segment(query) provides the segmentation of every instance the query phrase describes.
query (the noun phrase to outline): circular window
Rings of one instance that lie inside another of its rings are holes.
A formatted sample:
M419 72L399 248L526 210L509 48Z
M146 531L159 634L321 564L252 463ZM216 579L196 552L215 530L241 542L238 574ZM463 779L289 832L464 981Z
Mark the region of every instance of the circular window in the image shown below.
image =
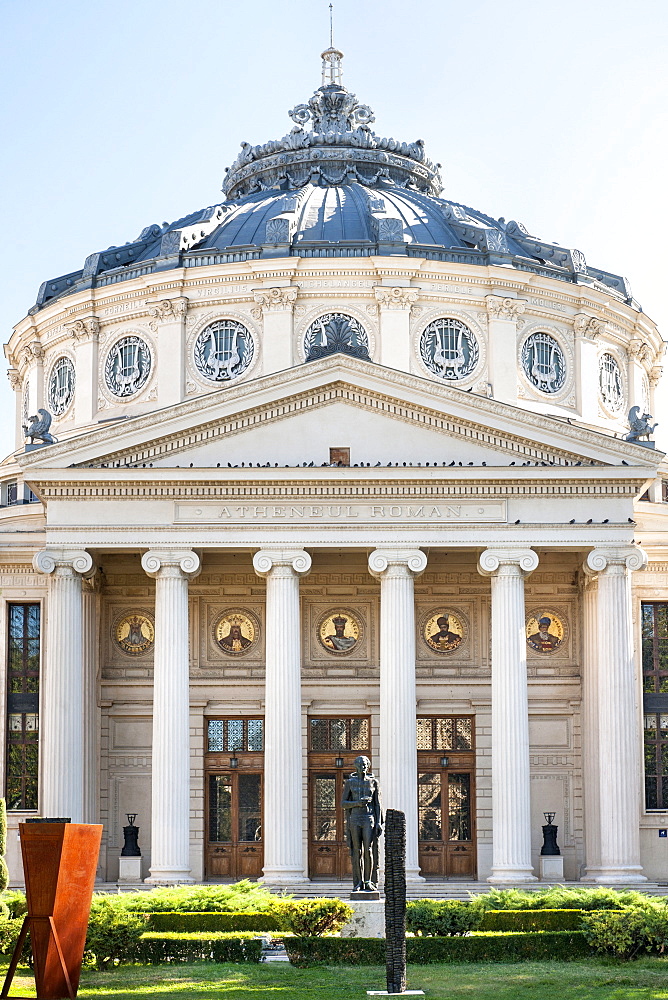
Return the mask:
M479 345L472 331L459 320L451 318L434 320L423 332L420 339L420 355L427 369L440 378L450 380L461 380L473 372L479 359Z
M110 350L105 363L105 381L110 392L119 397L127 397L132 395L145 385L151 370L151 355L147 343L137 335L130 335L119 340Z
M550 394L558 392L564 385L566 377L566 363L564 353L555 338L546 333L538 332L529 336L523 345L521 357L522 366L525 374L530 383L541 391Z
M624 391L621 371L617 361L611 353L604 353L599 360L599 389L602 402L608 410L615 413L621 410L624 402Z
M250 364L254 353L254 341L248 329L239 322L231 320L223 320L212 323L199 333L194 345L194 362L198 372L208 380L216 382L225 382L233 380L243 374Z
M310 361L337 353L343 353L365 360L370 360L368 335L358 320L346 314L333 312L324 314L311 323L306 332L304 342L305 360Z
M56 416L62 415L67 409L73 400L75 387L75 369L72 361L68 356L63 356L56 361L51 370L48 386L48 401L51 412Z

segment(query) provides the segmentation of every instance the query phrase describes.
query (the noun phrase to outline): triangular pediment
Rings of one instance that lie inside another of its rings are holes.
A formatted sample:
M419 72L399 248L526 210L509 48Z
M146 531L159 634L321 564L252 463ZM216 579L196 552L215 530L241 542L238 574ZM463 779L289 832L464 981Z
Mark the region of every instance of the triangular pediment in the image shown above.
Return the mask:
M27 478L36 469L185 468L327 465L331 447L350 447L352 465L522 466L623 465L650 470L657 466L661 454L572 424L565 420L533 413L477 395L341 355L222 390L120 423L101 427L21 457Z

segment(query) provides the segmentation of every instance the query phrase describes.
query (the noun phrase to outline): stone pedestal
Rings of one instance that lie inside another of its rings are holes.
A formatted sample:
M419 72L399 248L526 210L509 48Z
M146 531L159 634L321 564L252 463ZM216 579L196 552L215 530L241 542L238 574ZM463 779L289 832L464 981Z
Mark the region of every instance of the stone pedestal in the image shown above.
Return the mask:
M563 882L564 874L563 856L551 855L553 856L540 856L540 878L541 880L559 884Z
M340 933L342 937L362 937L385 938L385 902L379 898L372 900L361 900L353 899L351 894L351 900L350 904L355 911L354 915L342 929Z
M119 859L119 868L118 883L129 883L136 884L141 883L141 868L142 860L141 856L129 857L120 856Z
M141 560L144 571L156 580L152 760L152 819L150 876L145 881L154 884L191 882L189 853L190 807L189 668L188 621L188 579L199 571L200 561L194 552L186 550L163 550L146 552Z
M535 881L531 860L530 789L527 672L525 624L524 577L537 568L539 558L531 549L488 549L480 556L479 573L491 577L492 635L492 781L493 851L492 874L487 881L496 884L513 884Z
M256 552L253 562L256 573L266 579L266 658L264 750L264 881L273 885L287 885L307 881L303 853L302 812L303 797L302 778L300 611L299 594L299 578L310 570L311 557L303 550L267 550Z
M592 550L586 559L588 572L598 574L598 590L596 608L596 647L598 659L598 678L597 693L600 848L600 862L592 880L605 884L622 884L646 881L640 862L639 817L641 812L637 789L641 786L640 741L631 616L631 593L629 572L643 569L647 562L647 554L635 547L608 547Z
M40 752L42 763L40 810L44 816L67 817L75 824L84 820L84 723L85 716L84 693L82 575L89 575L93 569L92 557L86 552L43 549L34 556L33 565L36 570L49 575L47 612L48 618L48 641L46 645L41 689Z
M424 882L419 873L418 850L416 707L414 577L426 569L427 559L421 550L379 549L369 555L369 571L381 581L380 623L380 785L384 808L392 808L404 812L406 817L406 882Z

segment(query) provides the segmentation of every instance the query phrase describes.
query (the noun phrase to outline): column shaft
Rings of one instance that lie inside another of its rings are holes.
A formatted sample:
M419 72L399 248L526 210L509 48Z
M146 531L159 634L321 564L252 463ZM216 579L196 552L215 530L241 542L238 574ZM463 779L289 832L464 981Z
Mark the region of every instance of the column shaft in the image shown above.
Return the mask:
M98 745L99 715L97 695L98 669L98 593L91 581L85 583L83 589L83 784L83 809L84 823L98 823L98 792L99 788L98 765L99 760Z
M599 686L599 663L597 621L597 580L595 574L587 573L585 577L582 593L583 607L583 766L584 798L584 820L586 881L594 880L600 868L600 782L598 708Z
M533 881L531 857L530 784L527 671L525 628L524 575L537 567L538 559L533 551L486 550L480 558L480 571L491 576L492 638L492 780L493 848L492 874L488 881L501 884Z
M608 884L645 881L640 862L639 818L639 793L641 778L638 723L631 615L630 569L642 569L646 563L646 555L634 548L616 550L596 549L587 556L587 567L598 574L597 626L596 630L598 654L598 726L600 841L600 869L594 880Z
M74 822L82 822L84 818L84 702L82 594L81 574L91 571L92 559L87 552L70 553L42 550L33 558L36 570L49 574L46 640L40 702L40 748L41 770L40 811L45 816L68 817Z
M189 834L190 792L189 682L188 605L188 576L195 573L199 566L198 556L191 552L147 552L142 558L143 569L156 578L152 766L152 831L150 876L146 881L152 883L190 882Z
M380 780L384 807L402 810L406 816L406 879L413 881L419 880L417 758L416 715L414 576L426 568L426 557L420 550L392 551L376 550L369 558L370 571L381 580L380 645Z
M259 575L266 577L266 664L264 746L264 881L274 884L290 884L306 880L303 852L302 817L303 792L302 779L300 606L299 599L299 575L308 572L311 562L307 553L264 550L255 554L254 566Z

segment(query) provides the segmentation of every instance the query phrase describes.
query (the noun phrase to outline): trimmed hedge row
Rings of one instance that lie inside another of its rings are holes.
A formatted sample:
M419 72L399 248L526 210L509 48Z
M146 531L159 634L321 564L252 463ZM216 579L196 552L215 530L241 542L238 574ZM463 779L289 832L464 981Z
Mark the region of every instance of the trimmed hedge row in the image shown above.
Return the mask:
M172 962L228 962L233 963L250 962L259 963L262 949L262 942L251 934L229 936L221 932L191 933L148 932L143 934L135 947L133 956L134 961L144 964L158 964Z
M543 910L490 910L485 912L479 925L479 930L484 931L524 932L535 931L560 931L581 930L584 910L574 909L545 909Z
M502 933L476 933L467 937L427 937L407 939L407 963L412 964L475 962L506 962L556 960L568 961L591 955L591 950L583 933L578 931ZM300 968L318 964L383 965L385 961L385 940L362 938L295 938L285 938L284 943L291 963Z
M288 930L287 920L278 913L244 911L235 913L218 911L210 912L153 912L148 915L148 926L151 931L186 932L216 931L223 932L251 931L268 932Z

